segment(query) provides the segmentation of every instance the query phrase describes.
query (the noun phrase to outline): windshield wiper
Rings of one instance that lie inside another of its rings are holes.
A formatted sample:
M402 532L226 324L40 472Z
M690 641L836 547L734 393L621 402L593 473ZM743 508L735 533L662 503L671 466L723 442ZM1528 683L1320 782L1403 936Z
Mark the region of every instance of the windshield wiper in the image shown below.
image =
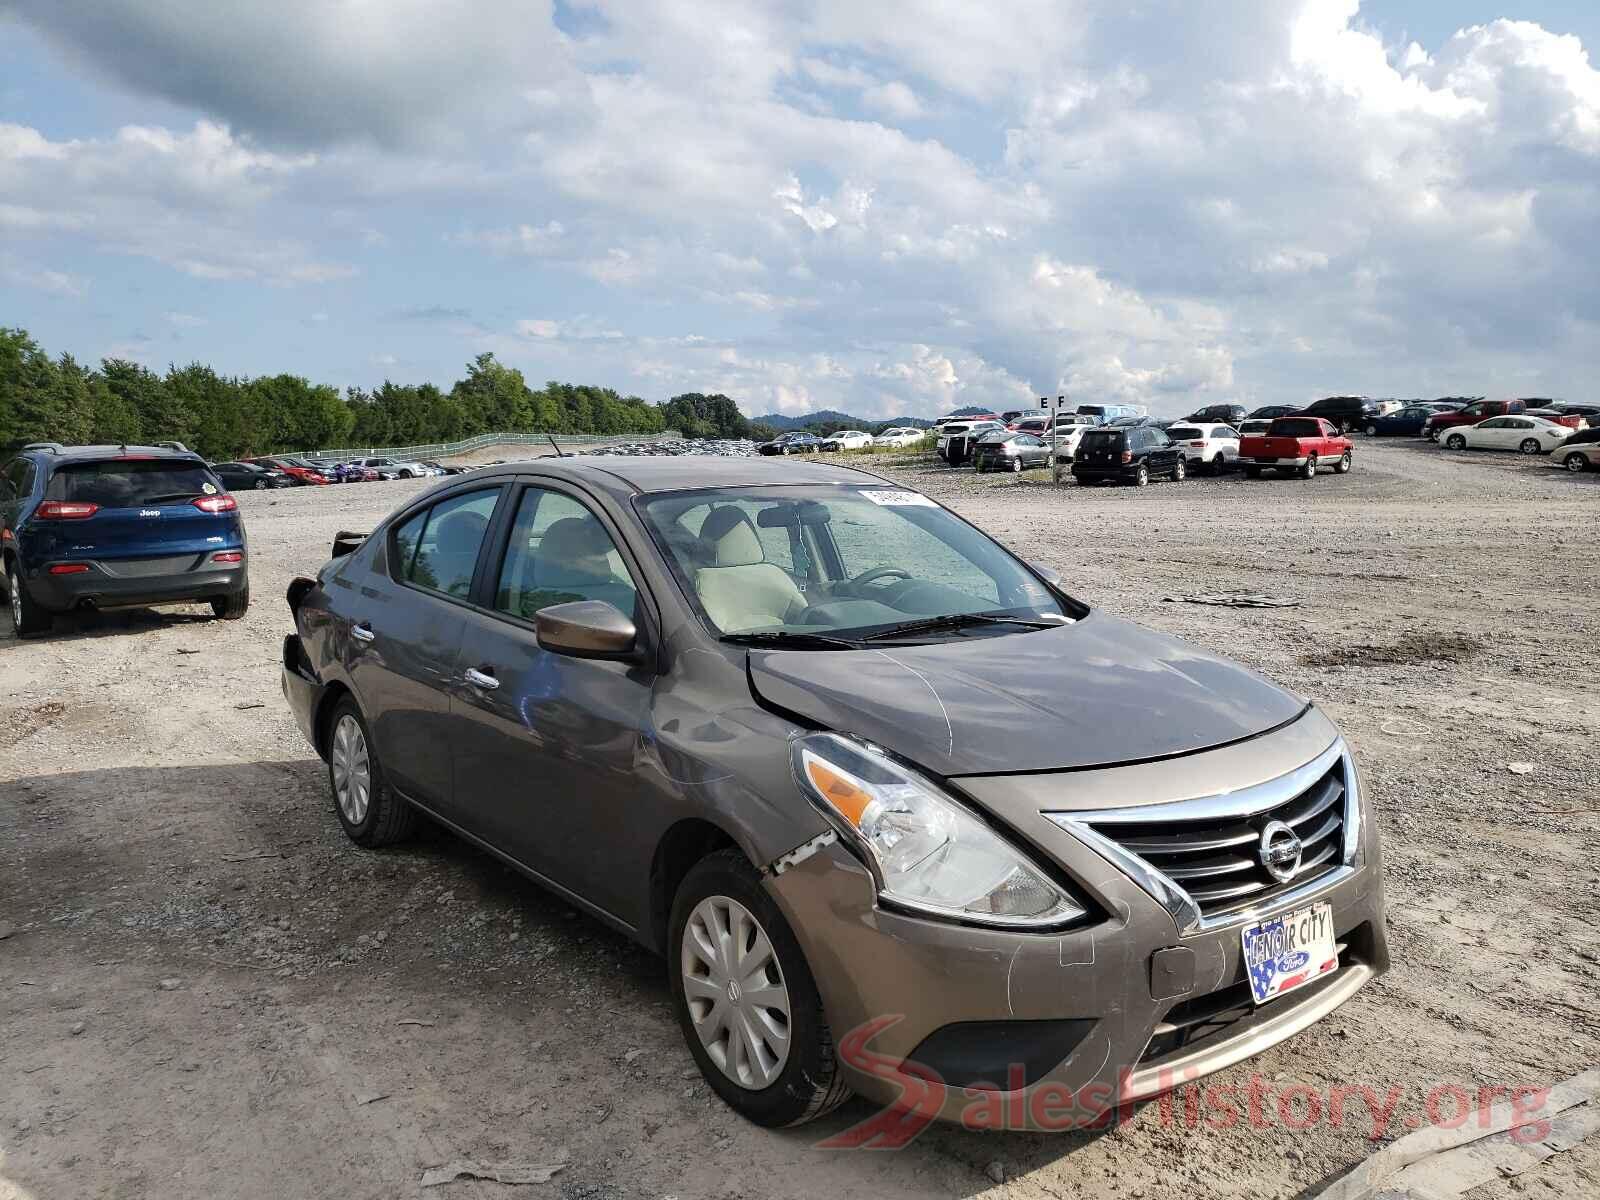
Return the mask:
M206 493L200 492L185 492L159 495L142 499L139 503L144 505L157 504L170 501L186 500L198 498Z
M802 649L859 649L861 642L817 633L783 631L759 631L752 632L725 634L720 640L734 644L764 647Z
M1060 628L1061 622L1031 620L1027 618L980 613L958 613L938 616L904 623L864 635L863 640L875 640L949 629L953 630L977 624L996 624L1013 625L1033 629Z

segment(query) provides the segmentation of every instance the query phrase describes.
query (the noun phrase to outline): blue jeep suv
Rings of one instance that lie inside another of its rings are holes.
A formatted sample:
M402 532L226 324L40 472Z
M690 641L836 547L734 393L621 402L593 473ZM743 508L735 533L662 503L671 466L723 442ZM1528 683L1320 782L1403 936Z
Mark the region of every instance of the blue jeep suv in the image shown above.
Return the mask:
M0 467L0 553L14 628L21 637L48 632L54 614L76 609L209 602L218 618L237 619L245 614L249 601L246 534L236 502L202 458L175 442L152 446L69 446L33 442Z

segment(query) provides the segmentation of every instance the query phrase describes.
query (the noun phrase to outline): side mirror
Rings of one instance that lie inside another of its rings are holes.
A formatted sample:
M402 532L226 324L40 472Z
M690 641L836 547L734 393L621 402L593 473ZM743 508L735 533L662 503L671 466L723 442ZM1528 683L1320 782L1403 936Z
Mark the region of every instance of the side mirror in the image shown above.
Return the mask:
M557 604L538 610L534 618L539 647L551 652L579 658L617 659L631 656L637 647L637 630L633 621L614 606L604 601L589 600Z
M1037 562L1030 561L1029 565L1033 570L1037 574L1053 587L1059 588L1062 583L1062 575L1055 569Z

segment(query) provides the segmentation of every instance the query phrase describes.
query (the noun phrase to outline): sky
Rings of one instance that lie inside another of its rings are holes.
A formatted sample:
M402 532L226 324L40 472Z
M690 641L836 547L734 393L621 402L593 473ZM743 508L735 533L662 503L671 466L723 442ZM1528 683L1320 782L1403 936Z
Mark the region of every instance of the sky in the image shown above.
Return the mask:
M1047 392L1178 415L1208 402L1289 403L1333 393L1593 396L1600 384L1600 78L1585 49L1600 40L1600 8L1590 0L1014 0L1009 3L704 0L0 0L0 325L26 327L47 350L165 365L200 360L237 375L290 372L341 387L457 379L486 350L528 377L605 385L658 401L683 391L726 392L749 414L841 409L867 417L933 415L969 404L1011 408Z

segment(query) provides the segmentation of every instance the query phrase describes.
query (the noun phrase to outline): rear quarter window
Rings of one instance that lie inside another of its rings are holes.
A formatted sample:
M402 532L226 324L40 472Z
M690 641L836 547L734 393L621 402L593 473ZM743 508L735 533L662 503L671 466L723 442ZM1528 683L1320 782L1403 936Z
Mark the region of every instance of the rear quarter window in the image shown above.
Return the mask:
M223 491L204 464L194 461L158 459L143 460L109 460L65 463L57 466L47 488L46 498L60 501L98 504L103 508L131 507L162 502L174 502Z

